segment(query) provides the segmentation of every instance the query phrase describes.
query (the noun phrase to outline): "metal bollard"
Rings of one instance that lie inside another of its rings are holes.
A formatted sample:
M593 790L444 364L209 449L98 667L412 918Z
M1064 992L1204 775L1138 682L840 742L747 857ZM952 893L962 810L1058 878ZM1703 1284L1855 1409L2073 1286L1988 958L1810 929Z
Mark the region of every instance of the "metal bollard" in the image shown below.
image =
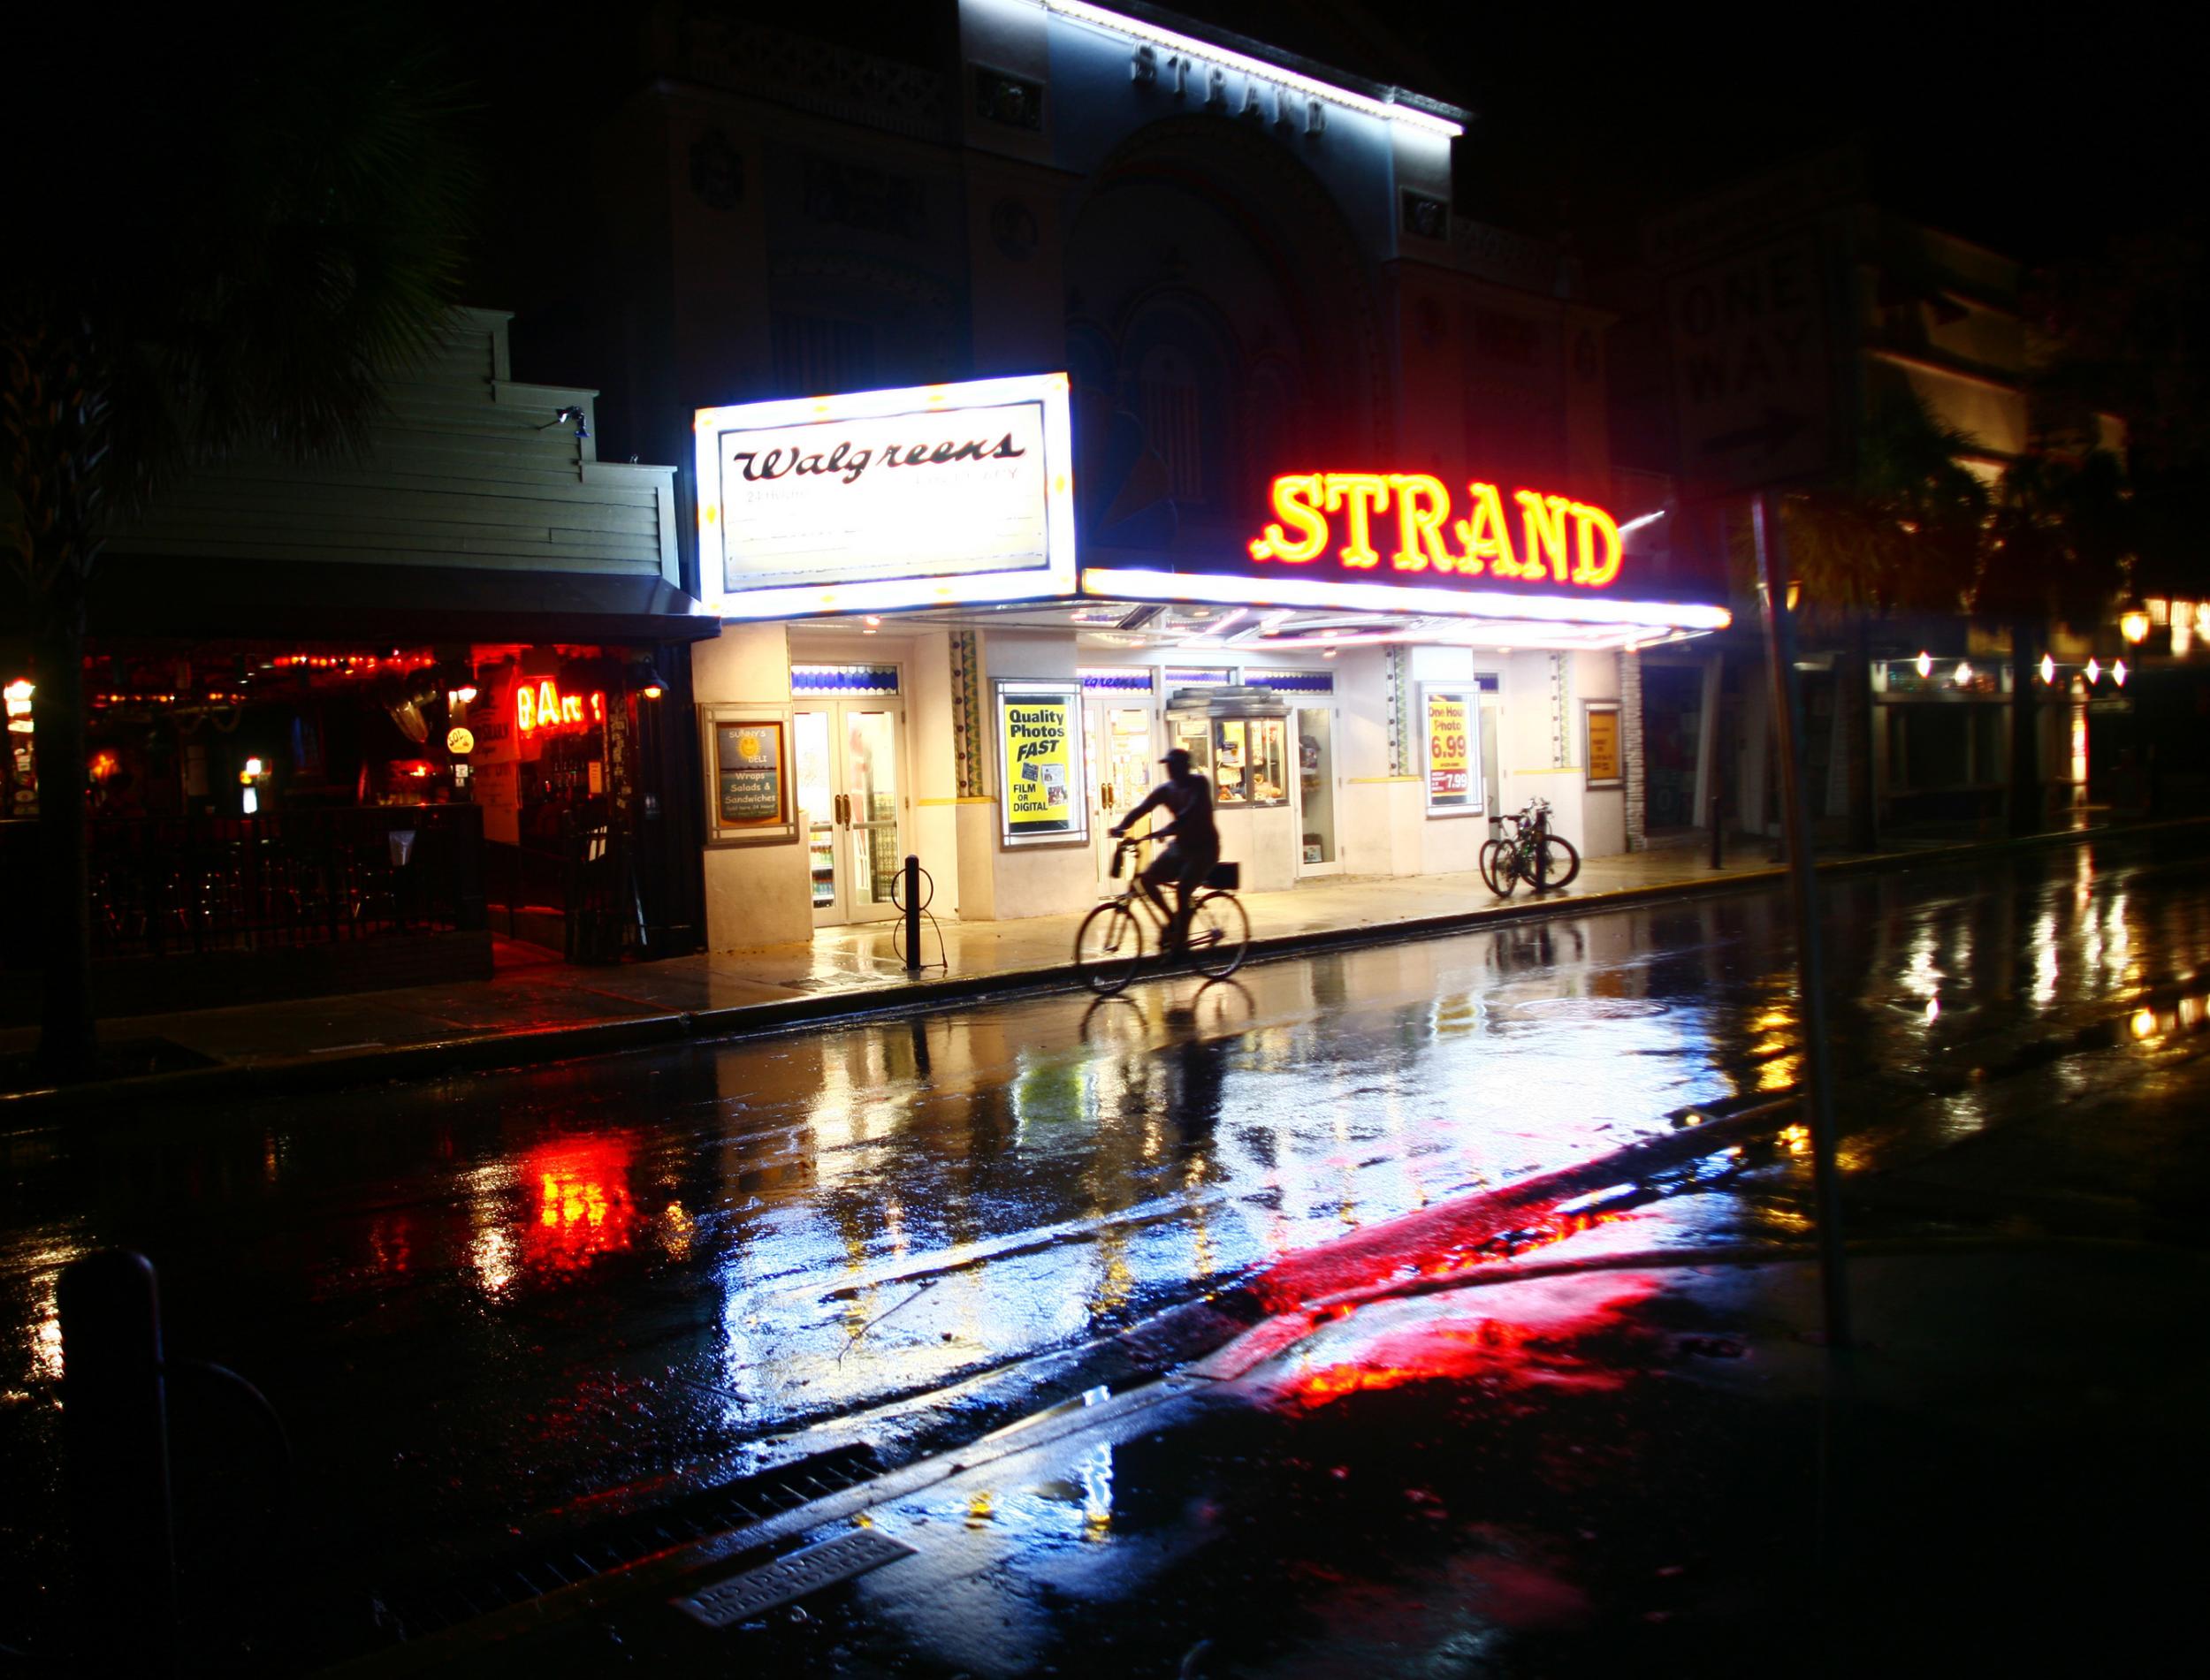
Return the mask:
M166 1674L174 1669L176 1597L165 1390L157 1286L152 1264L140 1253L118 1250L92 1254L65 1267L57 1285L57 1304L63 1346L63 1438L65 1479L83 1653L97 1671Z
M1721 814L1721 794L1716 790L1710 795L1708 813L1711 836L1709 867L1715 870L1724 867L1724 840Z
M909 855L904 861L904 915L906 956L906 969L909 976L917 975L921 969L920 931L921 925L920 862L917 855Z

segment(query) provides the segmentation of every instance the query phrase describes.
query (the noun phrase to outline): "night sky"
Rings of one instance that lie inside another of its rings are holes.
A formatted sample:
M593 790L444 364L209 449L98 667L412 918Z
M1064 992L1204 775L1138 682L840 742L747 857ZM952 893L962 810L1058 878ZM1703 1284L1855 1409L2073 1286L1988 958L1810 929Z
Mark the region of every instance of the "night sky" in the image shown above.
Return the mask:
M1415 0L1187 0L1180 10L1319 59L1471 106L1478 118L1461 152L1460 211L1540 235L1569 229L1590 249L1632 214L1825 144L1860 137L1871 147L1876 191L1894 209L2037 262L2098 255L2113 236L2180 224L2203 195L2198 67L2168 13L2039 3L1972 8L1876 0L1847 7L1441 5ZM538 171L585 137L591 110L625 79L634 10L562 0L495 0L446 27L508 152ZM810 30L895 56L929 57L932 8L901 0L850 0L828 8L732 3L783 27Z

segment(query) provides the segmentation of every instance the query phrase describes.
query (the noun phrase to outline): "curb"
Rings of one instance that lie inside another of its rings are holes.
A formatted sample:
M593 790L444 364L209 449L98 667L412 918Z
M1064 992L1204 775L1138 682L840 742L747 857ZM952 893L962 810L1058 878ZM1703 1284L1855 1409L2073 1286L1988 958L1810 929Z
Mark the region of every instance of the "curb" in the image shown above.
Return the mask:
M819 1023L900 1016L956 1003L1075 988L1080 978L1071 963L934 980L911 980L892 987L471 1035L341 1054L309 1054L0 1094L0 1134L63 1114L133 1108L142 1103L222 1096L326 1090L357 1084L507 1069L693 1040L728 1040ZM1454 935L1487 926L1609 911L1657 900L1679 900L1768 887L1787 878L1782 864L1700 880L1678 880L1517 901L1394 922L1254 938L1246 964L1328 951ZM2087 828L1818 863L1819 876L1848 877L1948 866L1993 856L2210 826L2208 816L2117 827ZM1146 977L1185 977L1188 969L1157 968Z

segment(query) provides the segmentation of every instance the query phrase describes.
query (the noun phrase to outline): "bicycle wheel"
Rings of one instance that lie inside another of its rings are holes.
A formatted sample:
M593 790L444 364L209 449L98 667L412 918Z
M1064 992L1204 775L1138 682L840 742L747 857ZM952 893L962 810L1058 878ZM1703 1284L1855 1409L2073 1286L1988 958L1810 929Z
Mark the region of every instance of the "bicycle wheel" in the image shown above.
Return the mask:
M1227 893L1207 893L1193 904L1187 946L1191 962L1199 971L1216 980L1224 978L1239 968L1247 954L1250 935L1247 916L1238 897Z
M1075 963L1086 984L1102 997L1121 992L1133 977L1142 962L1143 944L1140 920L1124 901L1116 901L1097 905L1079 925L1075 946Z
M1491 893L1498 896L1507 896L1510 891L1509 878L1505 872L1505 861L1508 855L1508 843L1499 838L1492 837L1482 843L1478 856L1478 868L1482 881Z
M1562 889L1571 885L1577 877L1581 865L1580 855L1571 843L1556 835L1545 837L1544 846L1545 853L1543 861L1550 886ZM1553 847L1564 855L1564 866L1562 873L1558 870L1556 860L1548 855Z

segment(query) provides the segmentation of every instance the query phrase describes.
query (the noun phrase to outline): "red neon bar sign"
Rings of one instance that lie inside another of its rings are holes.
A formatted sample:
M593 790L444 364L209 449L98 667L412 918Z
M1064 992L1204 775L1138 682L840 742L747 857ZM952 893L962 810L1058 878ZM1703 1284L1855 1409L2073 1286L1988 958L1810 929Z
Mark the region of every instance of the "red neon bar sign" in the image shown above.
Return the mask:
M514 689L515 725L524 736L565 730L579 730L587 724L602 724L605 717L604 693L594 691L587 696L562 695L550 679L532 683L526 680L517 680Z
M1452 492L1439 478L1421 474L1315 473L1278 475L1271 483L1271 508L1276 519L1247 545L1254 560L1308 565L1331 549L1343 566L1371 572L1386 560L1391 572L1490 576L1604 589L1618 577L1622 559L1620 528L1606 511L1566 498L1525 490L1512 492L1518 520L1511 520L1497 484L1469 482L1462 516L1454 518Z

